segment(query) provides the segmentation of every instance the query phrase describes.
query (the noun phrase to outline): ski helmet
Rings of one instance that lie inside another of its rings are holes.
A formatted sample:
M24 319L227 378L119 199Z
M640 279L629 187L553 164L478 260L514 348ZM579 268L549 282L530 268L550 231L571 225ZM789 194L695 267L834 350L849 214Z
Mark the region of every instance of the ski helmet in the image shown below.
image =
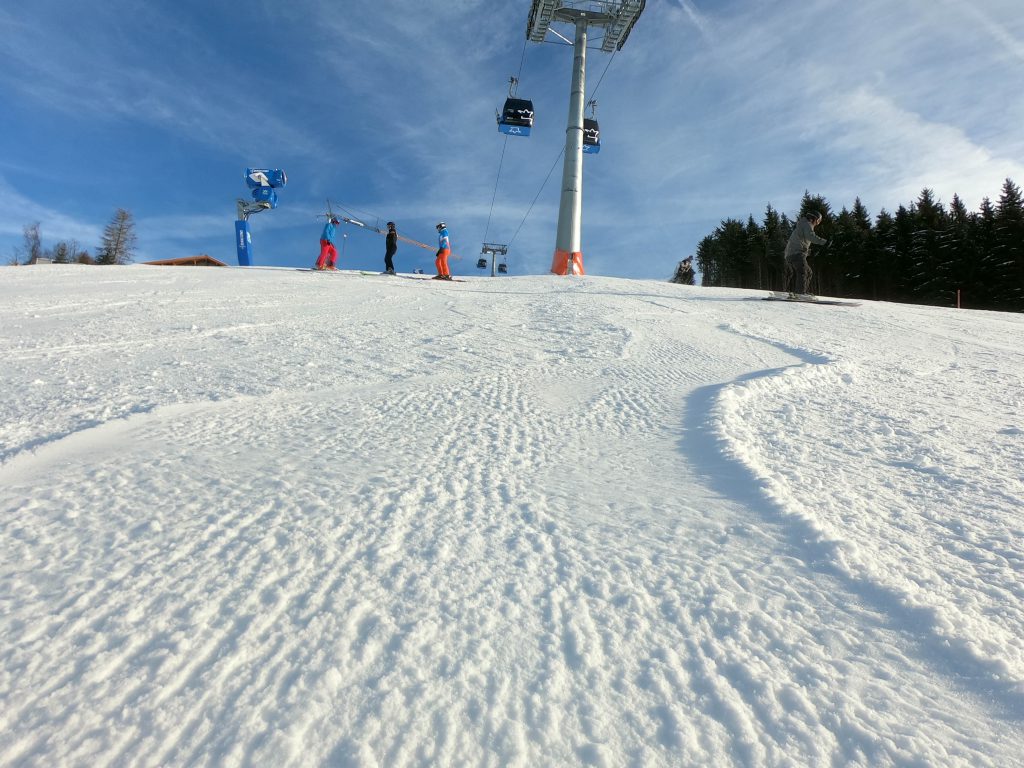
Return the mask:
M443 222L439 222L436 226L436 229L439 230L446 229L446 223L442 221Z

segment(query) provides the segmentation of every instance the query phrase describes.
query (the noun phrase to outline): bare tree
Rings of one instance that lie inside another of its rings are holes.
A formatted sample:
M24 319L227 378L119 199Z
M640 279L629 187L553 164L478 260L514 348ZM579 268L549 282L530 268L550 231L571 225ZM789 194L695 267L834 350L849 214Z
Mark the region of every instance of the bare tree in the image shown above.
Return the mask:
M31 264L36 263L39 258L44 255L41 242L40 227L39 221L32 224L26 225L23 229L24 244L21 250L24 263Z

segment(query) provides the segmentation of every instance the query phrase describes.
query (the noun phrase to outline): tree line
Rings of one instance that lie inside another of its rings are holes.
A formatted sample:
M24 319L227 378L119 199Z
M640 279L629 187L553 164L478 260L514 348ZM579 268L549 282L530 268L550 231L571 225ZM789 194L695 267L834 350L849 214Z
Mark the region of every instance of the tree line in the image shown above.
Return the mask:
M850 210L844 206L837 215L826 198L805 192L798 216L817 210L824 217L816 232L830 243L812 248L810 262L814 273L812 292L823 295L948 306L957 305L980 309L1024 311L1024 200L1019 186L1007 178L996 203L985 197L978 211L969 211L957 194L945 208L926 187L915 202L899 206L894 215L883 209L873 218L858 197ZM695 258L705 286L783 290L784 251L795 222L769 204L761 221L726 219L699 243Z
M51 248L47 249L42 245L41 226L38 221L23 227L23 244L15 248L10 260L9 265L34 264L44 261L56 263L105 264L126 264L134 260L137 238L132 214L124 209L117 209L110 222L105 228L99 245L95 250L95 256L81 248L77 240L59 241Z

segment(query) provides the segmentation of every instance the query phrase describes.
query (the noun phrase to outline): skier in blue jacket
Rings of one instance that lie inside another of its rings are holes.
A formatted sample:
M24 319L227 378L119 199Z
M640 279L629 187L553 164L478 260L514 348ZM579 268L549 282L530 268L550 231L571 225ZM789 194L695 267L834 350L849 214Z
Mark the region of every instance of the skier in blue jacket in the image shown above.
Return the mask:
M330 216L323 230L320 240L321 250L315 266L316 270L336 270L337 250L334 244L334 240L336 235L336 225L340 224L339 219L335 216Z
M450 238L447 226L443 221L435 225L438 232L438 239L439 247L436 254L435 265L437 270L437 274L434 279L448 280L452 280L448 265L448 258L450 254Z

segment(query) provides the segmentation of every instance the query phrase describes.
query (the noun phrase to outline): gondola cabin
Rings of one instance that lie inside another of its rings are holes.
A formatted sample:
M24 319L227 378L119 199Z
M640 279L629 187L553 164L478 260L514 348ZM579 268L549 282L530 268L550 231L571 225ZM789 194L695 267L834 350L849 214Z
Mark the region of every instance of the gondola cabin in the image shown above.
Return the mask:
M600 152L600 133L598 120L585 117L583 131L583 153L594 154Z
M534 111L532 101L524 99L509 97L505 102L503 110L498 115L497 119L499 131L505 134L528 137L532 128L534 119Z
M503 274L508 274L508 269L506 262L500 262L497 266L498 273Z

